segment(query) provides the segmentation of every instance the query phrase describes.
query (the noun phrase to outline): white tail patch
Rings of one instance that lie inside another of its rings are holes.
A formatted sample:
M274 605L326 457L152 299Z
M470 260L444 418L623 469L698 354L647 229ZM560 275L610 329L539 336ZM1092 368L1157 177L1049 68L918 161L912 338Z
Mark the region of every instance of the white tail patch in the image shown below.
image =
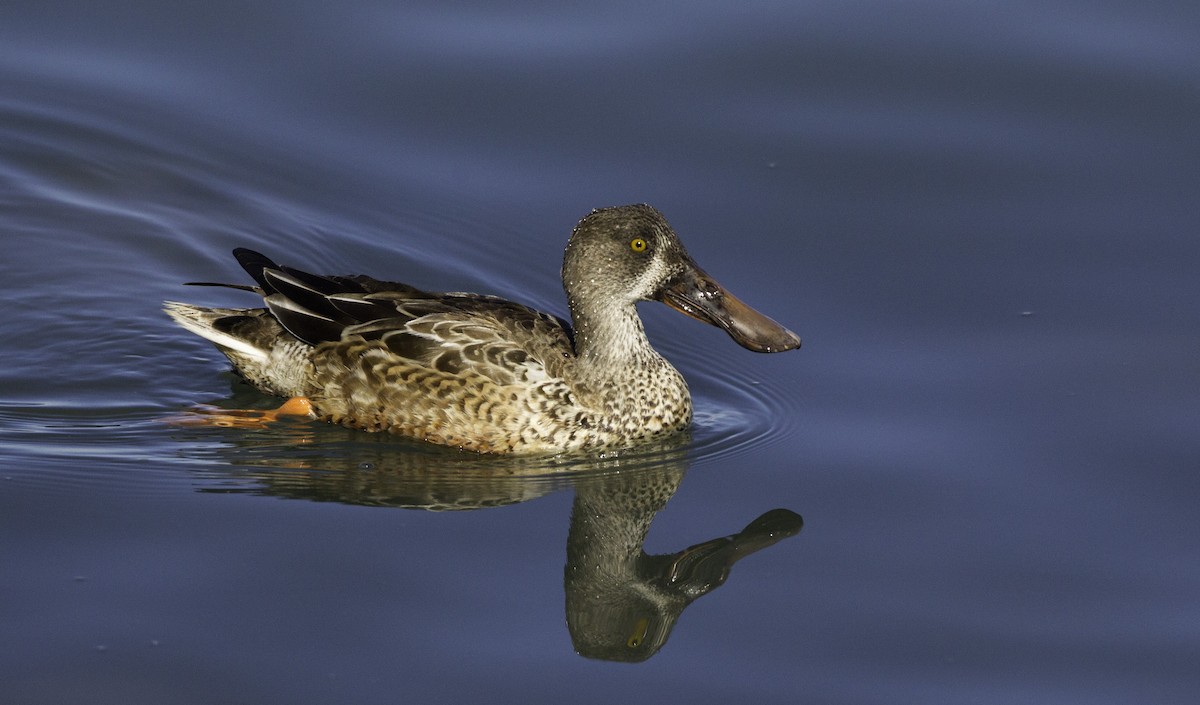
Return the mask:
M164 311L185 329L216 344L217 346L235 351L255 360L268 361L269 352L253 345L246 341L216 330L212 326L214 321L228 314L183 303L169 301L164 303Z

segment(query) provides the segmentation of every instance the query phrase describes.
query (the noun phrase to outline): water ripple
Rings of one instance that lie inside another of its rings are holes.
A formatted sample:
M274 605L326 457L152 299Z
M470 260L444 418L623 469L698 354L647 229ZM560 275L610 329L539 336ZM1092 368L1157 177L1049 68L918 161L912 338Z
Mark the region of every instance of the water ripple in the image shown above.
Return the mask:
M162 427L146 409L105 409L7 403L0 407L0 457L4 457L3 479L50 493L86 491L90 493L110 494L157 495L176 491L183 480L164 451L166 439L162 433Z
M784 394L784 387L770 383L766 376L770 373L766 365L760 368L736 360L735 356L747 354L736 347L718 361L726 364L711 364L712 358L706 355L703 359L710 364L701 365L699 359L688 359L687 355L673 354L672 358L679 367L686 370L689 385L693 391L695 411L694 458L698 464L740 456L758 448L785 442L791 434L797 418L794 401Z

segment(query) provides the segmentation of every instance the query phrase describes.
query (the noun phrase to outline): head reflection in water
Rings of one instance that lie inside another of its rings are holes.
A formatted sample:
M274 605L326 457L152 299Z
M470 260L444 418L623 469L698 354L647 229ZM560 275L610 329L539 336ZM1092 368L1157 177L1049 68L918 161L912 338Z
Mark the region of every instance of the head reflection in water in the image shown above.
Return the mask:
M737 534L710 540L668 555L649 555L642 549L652 519L671 497L683 476L680 469L651 469L628 475L591 478L578 481L568 540L564 583L568 626L576 652L588 658L633 662L645 661L662 647L685 607L725 582L735 561L801 531L802 517L784 508L766 512Z

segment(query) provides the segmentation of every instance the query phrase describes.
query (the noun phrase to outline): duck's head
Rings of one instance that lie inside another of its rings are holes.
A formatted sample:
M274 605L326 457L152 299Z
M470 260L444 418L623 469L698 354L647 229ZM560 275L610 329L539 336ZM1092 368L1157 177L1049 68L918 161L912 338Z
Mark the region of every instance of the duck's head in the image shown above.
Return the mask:
M740 345L755 352L779 352L800 347L801 341L797 335L734 297L701 269L688 254L664 216L650 205L638 204L594 210L577 224L567 245L563 268L563 282L573 310L580 306L621 306L644 300L660 301L700 321L722 328Z

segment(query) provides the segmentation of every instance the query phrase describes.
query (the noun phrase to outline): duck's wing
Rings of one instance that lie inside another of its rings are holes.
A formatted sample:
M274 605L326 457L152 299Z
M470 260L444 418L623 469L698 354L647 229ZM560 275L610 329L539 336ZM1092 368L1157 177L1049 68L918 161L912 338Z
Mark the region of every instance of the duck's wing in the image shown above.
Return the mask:
M348 329L346 334L370 337L378 331L379 338L395 354L450 374L458 374L467 370L486 376L499 384L528 383L561 376L565 364L574 357L569 327L562 321L550 315L500 298L470 294L446 294L434 299L412 299L395 302L400 318L378 320Z
M558 318L501 298L462 293L429 293L401 283L381 281L363 275L345 276L321 276L278 265L259 253L239 248L234 255L257 282L271 315L294 337L311 345L361 339L381 341L395 355L453 375L468 369L504 385L543 377L559 377L565 361L574 357L570 326Z

